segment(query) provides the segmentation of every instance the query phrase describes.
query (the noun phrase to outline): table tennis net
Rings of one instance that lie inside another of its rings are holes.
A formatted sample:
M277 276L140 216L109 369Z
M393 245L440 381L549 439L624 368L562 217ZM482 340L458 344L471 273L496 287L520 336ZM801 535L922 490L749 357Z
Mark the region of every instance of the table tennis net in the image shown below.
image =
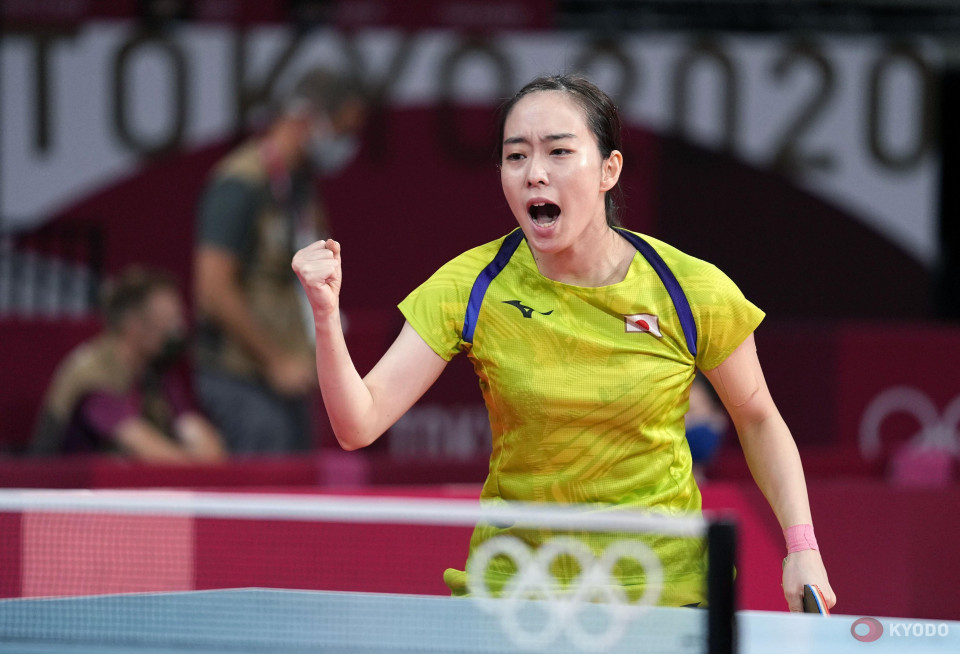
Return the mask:
M696 517L670 518L631 511L589 507L499 503L491 507L465 500L162 491L0 491L0 643L33 651L62 643L77 647L68 651L226 651L449 652L560 651L729 652L733 647L733 527ZM662 603L676 604L670 566L661 555L677 545L703 550L710 563L709 582L699 595L710 602L708 610L654 607ZM480 535L468 560L473 530Z

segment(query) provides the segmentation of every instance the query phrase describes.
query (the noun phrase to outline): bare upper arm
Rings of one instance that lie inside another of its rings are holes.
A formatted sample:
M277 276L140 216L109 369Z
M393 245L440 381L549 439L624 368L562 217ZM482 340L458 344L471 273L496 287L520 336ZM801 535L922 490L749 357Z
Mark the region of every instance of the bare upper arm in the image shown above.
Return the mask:
M208 245L202 245L198 248L195 258L195 288L198 300L202 305L207 303L223 291L224 287L228 285L232 286L236 284L240 270L240 262L235 254L226 249Z
M436 353L411 326L409 322L405 322L396 340L370 372L363 379L377 407L378 420L383 423L378 425L377 436L388 428L408 410L432 385L444 370L448 362Z
M703 372L716 391L735 424L739 426L758 422L777 411L766 384L757 354L754 336L752 332L737 349L732 353L717 367Z

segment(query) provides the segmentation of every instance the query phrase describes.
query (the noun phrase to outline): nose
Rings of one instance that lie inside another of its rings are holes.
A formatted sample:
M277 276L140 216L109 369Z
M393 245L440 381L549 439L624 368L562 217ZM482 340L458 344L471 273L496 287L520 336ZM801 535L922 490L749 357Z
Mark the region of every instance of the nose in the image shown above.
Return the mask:
M534 187L548 184L548 176L545 163L541 157L537 155L533 155L528 158L529 164L527 171L527 187Z

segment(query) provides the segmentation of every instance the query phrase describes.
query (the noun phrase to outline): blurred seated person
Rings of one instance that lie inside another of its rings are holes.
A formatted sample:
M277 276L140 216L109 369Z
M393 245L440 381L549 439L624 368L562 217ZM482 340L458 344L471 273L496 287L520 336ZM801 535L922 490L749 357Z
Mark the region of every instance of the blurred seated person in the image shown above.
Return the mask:
M698 483L706 481L705 469L712 463L717 454L728 424L728 417L711 384L707 383L702 375L698 373L690 389L689 408L685 418L686 436L693 460L693 474Z
M104 297L105 332L71 350L55 372L42 407L31 449L34 454L120 453L143 462L165 464L217 462L226 458L220 434L194 407L188 388L175 366L182 361L187 330L181 296L174 281L164 274L132 267L120 275Z

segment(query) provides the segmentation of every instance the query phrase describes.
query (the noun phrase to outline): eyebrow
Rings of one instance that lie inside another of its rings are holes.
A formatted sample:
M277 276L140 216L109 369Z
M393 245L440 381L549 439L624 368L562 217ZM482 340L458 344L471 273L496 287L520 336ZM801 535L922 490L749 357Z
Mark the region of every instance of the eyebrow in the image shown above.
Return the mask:
M572 138L576 138L576 135L572 133L559 133L555 134L550 134L545 136L540 140L545 141L554 141ZM513 136L515 137L510 137L504 140L504 145L519 144L525 144L530 142L527 138L520 136Z

